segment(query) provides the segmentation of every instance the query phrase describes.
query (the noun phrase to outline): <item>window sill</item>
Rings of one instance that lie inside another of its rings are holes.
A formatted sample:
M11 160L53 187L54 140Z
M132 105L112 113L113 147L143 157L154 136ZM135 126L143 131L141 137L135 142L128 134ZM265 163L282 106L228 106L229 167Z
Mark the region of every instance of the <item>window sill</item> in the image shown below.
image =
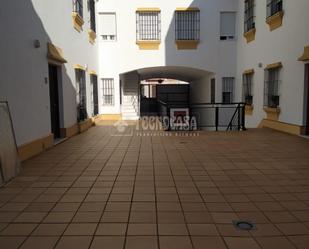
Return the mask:
M264 107L264 111L265 111L267 115L267 119L270 120L278 121L280 113L281 113L281 111L280 107L275 108L271 107Z
M196 50L198 48L199 40L176 40L177 49L180 50Z
M96 34L91 28L88 32L89 43L90 42L92 44L94 44L96 39Z
M245 108L245 115L250 116L254 115L253 114L253 109L254 109L253 105L247 105L246 103Z
M157 40L148 40L146 41L137 41L136 43L139 47L140 50L158 50L159 48L159 44L160 46L161 41Z
M282 11L280 11L271 16L266 19L266 22L269 26L270 31L272 31L280 27L281 25L282 27L282 22L284 14L284 12Z
M81 32L82 31L82 27L84 23L84 21L82 17L76 12L72 12L72 16L74 28L79 32Z
M254 27L253 29L251 29L248 31L244 33L244 37L246 38L247 43L251 43L250 42L255 40L255 36L256 30Z

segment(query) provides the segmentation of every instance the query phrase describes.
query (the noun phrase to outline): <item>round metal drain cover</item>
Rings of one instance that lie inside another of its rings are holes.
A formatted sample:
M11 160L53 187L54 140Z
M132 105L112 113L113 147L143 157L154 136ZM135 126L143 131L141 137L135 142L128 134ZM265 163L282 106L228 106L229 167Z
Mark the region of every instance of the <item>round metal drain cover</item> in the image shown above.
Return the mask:
M245 230L247 231L252 230L256 228L255 226L256 225L248 221L235 221L233 222L235 227L241 230Z

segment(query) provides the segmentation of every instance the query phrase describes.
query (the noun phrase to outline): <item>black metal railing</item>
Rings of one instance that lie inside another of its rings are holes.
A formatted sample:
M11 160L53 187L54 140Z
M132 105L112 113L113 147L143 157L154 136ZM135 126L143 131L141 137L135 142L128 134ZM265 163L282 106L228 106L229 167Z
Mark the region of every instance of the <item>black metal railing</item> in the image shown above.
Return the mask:
M200 129L206 128L213 129L216 131L224 130L229 131L236 130L240 131L242 130L246 130L245 125L245 103L232 103L228 104L222 103L198 103L190 104L187 102L166 102L158 100L158 109L159 117L161 117L163 122L171 119L170 115L171 109L176 108L188 108L189 112L190 124L192 123L197 124L197 128ZM170 124L163 124L165 128L169 130L171 128ZM193 118L196 122L191 122ZM192 127L189 128L192 129Z

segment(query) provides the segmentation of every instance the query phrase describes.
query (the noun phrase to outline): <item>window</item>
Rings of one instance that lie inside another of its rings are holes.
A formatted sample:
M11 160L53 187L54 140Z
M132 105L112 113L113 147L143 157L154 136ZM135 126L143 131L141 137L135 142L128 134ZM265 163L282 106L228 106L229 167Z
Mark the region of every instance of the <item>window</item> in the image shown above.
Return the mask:
M224 77L222 81L222 102L226 104L233 103L234 99L234 78L230 77Z
M103 97L103 105L108 106L114 105L114 79L102 79L102 83Z
M95 1L93 0L89 0L89 4L90 18L90 27L92 31L96 32L96 24L95 9Z
M116 14L114 13L100 13L99 18L100 16L100 36L101 36L103 41L116 41L117 36L116 25Z
M85 71L83 70L77 69L75 70L76 82L76 91L77 111L77 119L78 121L82 121L86 119L87 118L86 99L86 88Z
M176 40L191 40L198 41L200 38L200 14L199 10L191 10L187 11L176 11L175 14L175 34Z
M273 69L269 69L265 70L265 75L264 92L265 96L264 97L264 106L270 107L273 108L277 108L279 105L279 96L280 76L280 68L271 68Z
M161 39L161 15L160 11L137 11L136 14L136 29L137 29L136 33L137 37L137 41L156 41Z
M253 73L248 73L250 74L244 74L243 77L243 98L244 102L248 105L252 105L253 103Z
M244 32L247 32L255 28L255 24L254 7L254 0L245 0L245 4L244 21Z
M220 15L220 40L234 40L235 38L236 16L235 12L221 12Z
M79 13L78 14L82 19L83 17L83 0L73 0L73 12Z
M141 85L141 93L143 98L156 98L156 85L146 84L148 85L145 84Z
M283 7L283 1L281 0L267 0L267 17L273 16L275 14L281 11L282 11Z

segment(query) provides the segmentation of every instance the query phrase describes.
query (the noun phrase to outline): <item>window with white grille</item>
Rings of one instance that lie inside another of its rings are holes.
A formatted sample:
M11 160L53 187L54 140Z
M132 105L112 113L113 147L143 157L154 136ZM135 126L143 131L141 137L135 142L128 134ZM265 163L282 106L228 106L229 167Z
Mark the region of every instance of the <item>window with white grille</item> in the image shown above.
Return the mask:
M280 82L280 73L281 69L279 66L278 68L274 68L265 70L265 74L264 93L264 106L275 108L279 106L280 102L280 96L279 92Z
M72 0L73 2L73 12L79 13L78 14L79 16L83 18L83 0Z
M233 40L235 39L236 25L236 13L234 12L221 12L220 15L220 40Z
M108 106L114 105L114 79L102 79L102 83L103 101L103 105Z
M153 41L151 40L157 41L161 39L161 15L160 11L137 11L136 14L136 29L137 41Z
M244 20L244 32L246 32L250 30L255 28L255 17L254 13L255 9L255 0L245 0Z
M224 77L222 80L222 102L226 104L233 103L234 99L234 78L232 77Z
M200 11L198 10L190 10L186 11L176 11L175 14L175 32L176 40L189 40L198 41L200 38Z
M273 16L274 15L279 12L283 10L283 0L267 0L267 17Z

